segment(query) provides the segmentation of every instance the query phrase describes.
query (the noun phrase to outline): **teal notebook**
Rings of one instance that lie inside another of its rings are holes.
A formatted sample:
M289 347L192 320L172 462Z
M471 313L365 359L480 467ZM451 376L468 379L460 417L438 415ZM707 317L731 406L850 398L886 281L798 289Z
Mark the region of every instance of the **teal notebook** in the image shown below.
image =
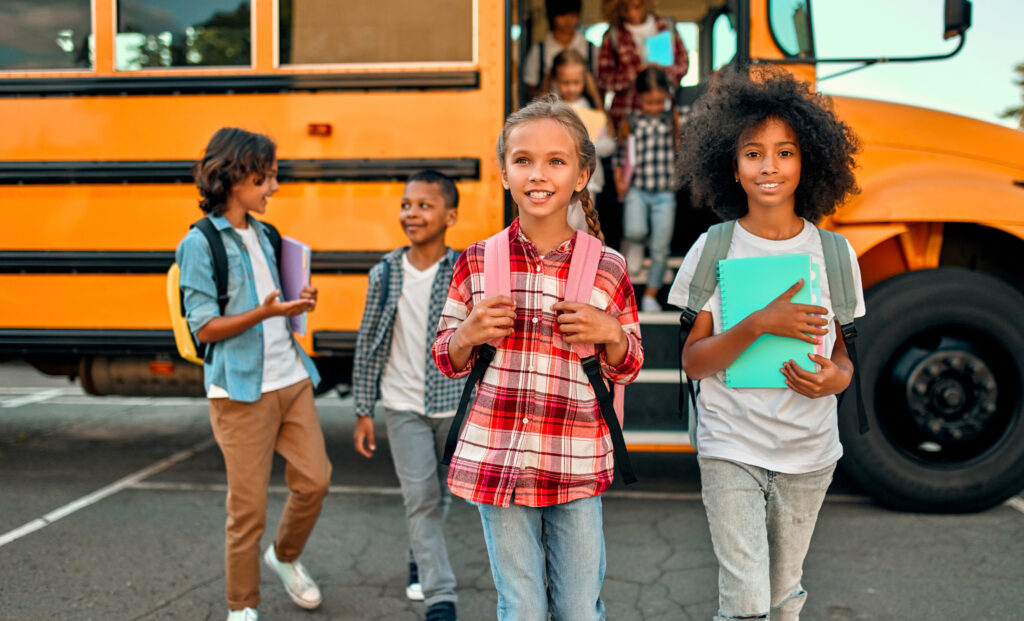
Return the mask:
M647 62L657 64L664 66L671 66L674 61L674 56L671 32L666 30L658 33L648 38L645 43L647 51Z
M809 253L793 254L722 260L718 265L719 288L721 299L723 330L729 330L753 312L763 308L802 278L805 284L792 299L793 303L820 304L820 267L812 264ZM813 352L821 353L821 346L791 338L773 335L763 335L741 354L725 371L725 385L736 388L786 388L785 379L780 370L785 361L794 360L802 368L814 373L816 365L807 355Z

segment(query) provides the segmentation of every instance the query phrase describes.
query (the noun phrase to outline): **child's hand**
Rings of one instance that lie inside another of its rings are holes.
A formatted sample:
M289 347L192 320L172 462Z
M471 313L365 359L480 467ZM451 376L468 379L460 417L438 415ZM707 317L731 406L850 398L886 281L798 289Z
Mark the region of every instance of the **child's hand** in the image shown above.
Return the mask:
M469 349L486 343L495 339L510 336L513 332L515 316L515 302L511 297L503 296L495 296L479 301L473 308L469 315L452 336L451 344L460 349Z
M613 345L625 343L626 336L620 323L610 315L589 304L562 301L552 305L552 310L558 313L557 321L566 343L587 343Z
M817 372L810 372L800 367L792 360L785 362L781 370L786 379L786 385L796 392L810 398L816 398L839 393L846 389L852 377L852 371L845 370L830 359L812 353L807 356L821 367Z
M750 316L754 319L759 333L789 337L815 344L820 343L820 336L828 333L827 309L821 306L791 303L791 299L803 286L803 278L763 308Z
M313 299L305 298L286 302L279 300L280 290L274 290L265 299L262 306L267 317L280 316L292 316L313 310L316 303L315 296Z
M375 443L375 432L373 419L369 416L358 416L357 423L353 435L354 442L356 451L367 458L371 458L376 448Z
M309 309L310 311L315 310L317 302L318 291L315 287L309 286L304 286L299 294L299 299L306 299L312 301L313 306Z

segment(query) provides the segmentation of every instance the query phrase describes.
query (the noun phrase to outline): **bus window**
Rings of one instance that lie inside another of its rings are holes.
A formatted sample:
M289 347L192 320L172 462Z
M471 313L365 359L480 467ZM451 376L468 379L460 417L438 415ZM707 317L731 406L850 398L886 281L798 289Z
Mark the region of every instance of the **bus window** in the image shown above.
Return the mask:
M41 0L33 2L8 2L0 5L0 70L36 70L92 68L93 64L90 0Z
M810 8L807 0L770 0L769 5L769 10L771 31L779 48L788 56L809 58L814 56L813 43L811 36L810 21Z
M243 0L207 0L203 2L169 3L159 0L123 0L117 3L117 29L115 53L116 70L131 71L153 68L215 66L247 66L251 64L251 33L250 2Z
M712 71L716 71L731 62L737 51L737 35L731 14L723 12L715 19L712 28Z
M451 62L474 63L473 0L435 0L430 3L430 10L425 12L422 0L380 0L376 2L347 2L344 11L338 11L336 3L326 0L279 0L279 65Z

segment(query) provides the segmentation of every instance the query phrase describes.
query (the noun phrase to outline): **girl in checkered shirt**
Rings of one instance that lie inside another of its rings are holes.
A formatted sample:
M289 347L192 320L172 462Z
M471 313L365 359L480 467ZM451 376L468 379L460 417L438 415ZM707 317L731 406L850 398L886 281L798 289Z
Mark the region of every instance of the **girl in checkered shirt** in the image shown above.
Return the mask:
M663 70L655 66L649 66L638 74L635 87L641 110L628 114L620 129L620 149L614 161L614 178L619 197L623 201L624 251L631 272L636 273L643 260L645 245L649 252L651 260L647 284L641 303L642 311L661 311L657 298L664 276L675 224L676 206L674 172L675 154L678 148L679 124L678 115L672 107L668 78Z
M452 493L475 503L479 509L498 598L498 620L577 619L604 620L604 607L599 596L604 576L605 554L600 496L611 483L614 463L611 436L573 343L594 343L604 378L624 385L635 378L643 362L635 300L622 255L604 246L589 304L562 301L576 235L565 219L570 202L581 201L593 234L601 233L586 187L595 161L595 150L581 121L570 106L549 95L510 115L497 144L502 180L519 209L519 217L507 228L512 296L484 297L484 242L473 243L457 260L432 354L441 372L450 377L465 376L476 361L479 347L498 338L503 339L491 364L484 373L449 467L448 483Z

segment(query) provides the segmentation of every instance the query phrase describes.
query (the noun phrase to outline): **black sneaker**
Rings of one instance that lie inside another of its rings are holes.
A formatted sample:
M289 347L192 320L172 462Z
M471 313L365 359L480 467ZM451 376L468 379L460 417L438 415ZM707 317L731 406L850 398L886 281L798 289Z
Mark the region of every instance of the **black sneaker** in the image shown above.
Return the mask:
M418 577L418 568L416 562L409 562L409 577L406 589L406 593L407 599L415 601L422 601L424 598L422 587Z
M429 607L426 612L425 621L457 621L456 612L456 608L454 602L448 601L443 601L434 604Z

